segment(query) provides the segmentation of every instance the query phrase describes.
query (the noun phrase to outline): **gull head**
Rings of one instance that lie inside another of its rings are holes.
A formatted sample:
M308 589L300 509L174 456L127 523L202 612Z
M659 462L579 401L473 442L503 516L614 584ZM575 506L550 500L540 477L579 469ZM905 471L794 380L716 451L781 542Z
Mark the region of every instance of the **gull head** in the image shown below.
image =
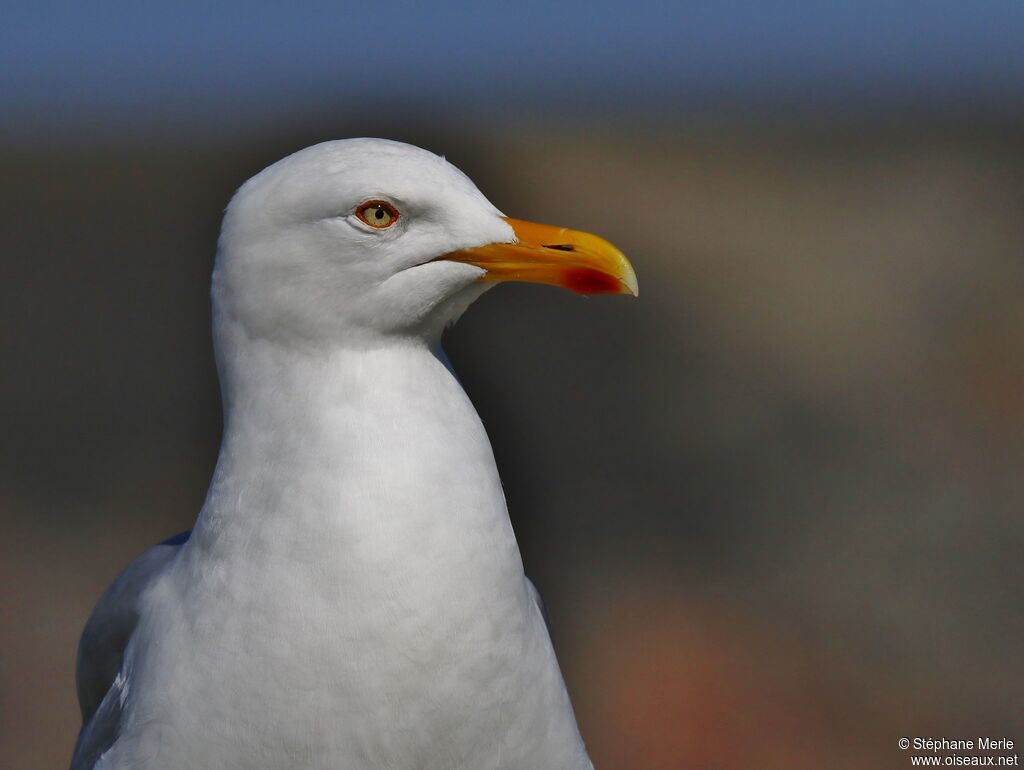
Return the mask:
M378 139L350 139L322 143L294 153L257 174L238 190L224 216L214 273L213 294L216 324L229 325L248 336L314 344L364 340L385 335L436 336L496 281L517 280L557 285L581 293L636 293L636 280L631 266L619 250L592 234L505 218L464 174L440 156L408 144Z

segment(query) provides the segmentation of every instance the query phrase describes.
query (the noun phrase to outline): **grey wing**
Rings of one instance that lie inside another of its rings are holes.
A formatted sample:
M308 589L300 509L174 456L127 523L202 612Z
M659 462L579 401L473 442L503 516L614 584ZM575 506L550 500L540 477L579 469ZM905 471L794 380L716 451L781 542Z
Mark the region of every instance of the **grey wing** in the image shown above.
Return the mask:
M540 593L536 586L530 578L526 577L526 581L531 594L542 616L548 631L549 637L553 637L553 633L551 627L550 618L546 606Z
M147 550L123 571L101 597L86 624L78 647L76 681L83 724L77 740L71 766L71 770L90 770L99 758L116 740L120 723L122 683L118 681L126 648L138 621L138 604L140 596L167 565L191 533L185 531Z

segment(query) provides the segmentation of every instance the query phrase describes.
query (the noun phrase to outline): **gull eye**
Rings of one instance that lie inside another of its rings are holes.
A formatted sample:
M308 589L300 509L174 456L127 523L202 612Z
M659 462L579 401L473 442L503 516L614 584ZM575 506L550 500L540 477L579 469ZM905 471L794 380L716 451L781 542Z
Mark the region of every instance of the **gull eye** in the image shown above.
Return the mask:
M395 207L386 201L380 200L371 200L360 204L356 211L356 215L366 224L372 227L380 229L388 228L398 220L400 214Z

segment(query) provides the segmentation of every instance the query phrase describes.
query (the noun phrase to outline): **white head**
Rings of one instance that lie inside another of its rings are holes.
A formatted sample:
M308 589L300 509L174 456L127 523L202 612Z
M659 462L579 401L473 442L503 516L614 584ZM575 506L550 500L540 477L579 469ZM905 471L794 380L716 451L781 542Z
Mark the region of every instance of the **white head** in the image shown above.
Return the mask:
M213 295L216 323L240 327L247 336L296 343L329 344L360 341L387 335L414 335L433 339L495 280L514 279L556 283L585 293L635 291L635 277L621 253L594 236L505 219L462 172L439 156L407 144L379 139L351 139L321 143L288 156L246 181L231 201L224 219L214 273Z

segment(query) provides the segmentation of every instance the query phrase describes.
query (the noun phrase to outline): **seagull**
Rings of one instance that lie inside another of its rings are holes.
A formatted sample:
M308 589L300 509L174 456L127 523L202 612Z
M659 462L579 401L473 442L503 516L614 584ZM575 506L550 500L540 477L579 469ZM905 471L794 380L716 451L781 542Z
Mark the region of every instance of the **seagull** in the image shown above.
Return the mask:
M297 151L243 183L225 211L212 278L213 332L224 414L223 442L206 499L193 529L146 550L117 577L88 619L78 648L77 685L83 723L73 754L71 770L580 770L592 767L578 730L536 589L525 575L488 437L440 345L442 331L496 282L511 280L555 285L583 294L638 294L634 271L620 251L596 235L504 217L469 179L441 156L401 142L363 138L327 142Z

